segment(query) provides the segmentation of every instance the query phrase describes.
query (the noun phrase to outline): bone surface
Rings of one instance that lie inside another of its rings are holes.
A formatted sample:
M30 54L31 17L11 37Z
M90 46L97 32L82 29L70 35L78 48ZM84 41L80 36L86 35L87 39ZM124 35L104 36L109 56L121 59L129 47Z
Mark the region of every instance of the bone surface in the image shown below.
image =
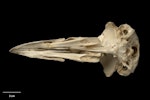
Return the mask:
M116 70L121 76L127 76L134 72L136 67L137 67L140 54L139 48L140 48L139 40L134 29L129 25L127 24L123 24L118 27L112 22L108 22L107 24L106 22L105 28L101 35L97 37L74 37L66 38L68 39L63 38L48 40L35 41L27 43L22 44L14 47L9 52L14 53L19 55L26 56L31 58L35 58L49 60L61 61L62 63L66 59L72 60L80 62L86 62L95 63L99 62L102 64L104 72L106 76L106 77L110 77Z

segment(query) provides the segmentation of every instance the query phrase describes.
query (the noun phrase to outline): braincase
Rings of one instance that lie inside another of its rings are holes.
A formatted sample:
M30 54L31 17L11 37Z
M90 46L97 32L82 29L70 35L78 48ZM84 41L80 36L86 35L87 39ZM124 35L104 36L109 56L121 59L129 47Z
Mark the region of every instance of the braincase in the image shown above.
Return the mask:
M119 55L120 54L119 56L121 60L122 64L120 67L122 67L117 69L117 70L120 75L122 75L126 76L133 72L134 72L134 71L137 66L139 58L139 45L140 47L139 42L139 40L134 29L128 25L126 24L121 25L119 27L118 36L120 36L120 43L121 45L119 51L120 49L119 53L120 51ZM123 51L126 51L122 53L122 48L126 49Z
M108 22L105 27L105 29L102 33L98 38L100 39L102 46L107 47L111 47L111 48L114 53L111 54L113 55L106 55L101 57L100 61L102 64L104 68L104 71L107 77L111 76L114 71L117 70L118 73L123 76L127 76L131 73L133 73L138 63L139 55L139 40L136 34L134 29L130 26L127 24L123 24L118 27L113 23L112 22ZM109 58L109 63L108 61Z

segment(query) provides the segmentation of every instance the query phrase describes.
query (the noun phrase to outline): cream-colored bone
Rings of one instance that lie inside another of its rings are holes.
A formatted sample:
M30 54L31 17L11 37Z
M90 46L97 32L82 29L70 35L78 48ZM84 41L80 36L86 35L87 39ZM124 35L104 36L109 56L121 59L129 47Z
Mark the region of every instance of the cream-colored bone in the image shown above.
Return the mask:
M112 22L108 22L105 26L105 28L101 35L97 37L71 37L66 39L64 38L57 39L51 40L44 40L26 43L17 46L9 50L12 54L13 53L25 56L32 58L35 58L48 60L65 61L64 59L68 59L80 62L89 62L94 63L99 62L103 65L105 76L110 77L116 70L120 75L124 76L127 76L132 73L133 73L138 63L140 53L139 50L139 41L134 29L132 28L127 24L123 24L118 27L113 23Z

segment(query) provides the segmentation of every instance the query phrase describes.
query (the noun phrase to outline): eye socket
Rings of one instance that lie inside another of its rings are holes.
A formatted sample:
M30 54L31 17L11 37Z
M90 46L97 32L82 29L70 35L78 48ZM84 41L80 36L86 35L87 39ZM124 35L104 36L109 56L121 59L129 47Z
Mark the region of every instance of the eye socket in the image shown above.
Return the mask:
M123 66L122 68L125 72L128 68L126 66Z

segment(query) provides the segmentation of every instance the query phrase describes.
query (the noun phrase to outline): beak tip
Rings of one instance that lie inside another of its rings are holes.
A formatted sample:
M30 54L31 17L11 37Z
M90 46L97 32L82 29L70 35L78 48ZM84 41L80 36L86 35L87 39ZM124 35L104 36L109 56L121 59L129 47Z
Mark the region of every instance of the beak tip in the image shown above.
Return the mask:
M11 53L17 53L17 50L14 48L12 48L8 51Z
M13 50L12 51L12 47L9 51L11 54Z

